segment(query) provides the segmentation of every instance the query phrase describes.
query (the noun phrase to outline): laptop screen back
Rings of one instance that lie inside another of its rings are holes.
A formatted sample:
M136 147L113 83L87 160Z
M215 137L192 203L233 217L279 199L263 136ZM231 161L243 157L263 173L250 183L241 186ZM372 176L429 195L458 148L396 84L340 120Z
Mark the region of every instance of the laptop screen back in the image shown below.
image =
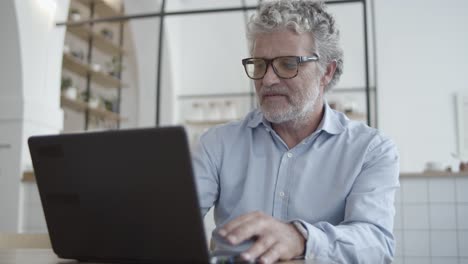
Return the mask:
M54 251L59 257L95 261L140 262L207 262L208 254L193 176L191 161L185 130L181 127L167 127L163 128L136 129L89 133L31 137L28 142L47 225Z

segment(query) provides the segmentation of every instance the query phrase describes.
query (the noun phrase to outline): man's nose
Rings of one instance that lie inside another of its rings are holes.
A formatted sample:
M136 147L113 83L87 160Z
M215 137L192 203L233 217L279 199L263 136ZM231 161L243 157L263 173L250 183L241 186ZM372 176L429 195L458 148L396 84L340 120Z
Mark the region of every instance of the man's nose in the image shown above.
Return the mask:
M267 69L262 81L265 86L270 86L274 84L276 84L280 82L280 80L276 73L275 73L272 65L270 64Z

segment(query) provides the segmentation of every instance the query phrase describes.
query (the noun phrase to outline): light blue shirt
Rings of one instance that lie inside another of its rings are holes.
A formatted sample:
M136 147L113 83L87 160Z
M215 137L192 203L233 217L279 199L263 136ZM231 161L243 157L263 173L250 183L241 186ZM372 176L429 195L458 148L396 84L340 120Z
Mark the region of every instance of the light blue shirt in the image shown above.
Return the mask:
M324 103L324 115L318 129L299 144L290 149L264 118L260 110L253 110L243 120L214 127L203 134L197 147L194 152L193 160L201 209L204 216L213 205L216 226L220 227L239 216L254 211L261 211L283 221L300 220L309 232L306 244L305 258L318 258L340 263L389 263L393 259L395 244L393 235L394 201L395 192L399 186L399 157L394 143L375 129L371 128L360 122L351 121L343 114L332 109ZM243 251L252 244L248 242L236 248L231 247L218 236L214 230L213 237L218 250L226 250Z

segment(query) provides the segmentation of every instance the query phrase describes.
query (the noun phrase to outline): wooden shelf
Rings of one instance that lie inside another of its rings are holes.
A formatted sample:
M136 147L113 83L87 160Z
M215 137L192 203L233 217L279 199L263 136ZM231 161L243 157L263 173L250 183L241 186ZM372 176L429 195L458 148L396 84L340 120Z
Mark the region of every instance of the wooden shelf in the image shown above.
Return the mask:
M468 171L457 172L457 173L441 171L426 171L424 172L402 173L400 173L400 177L468 177Z
M73 100L66 97L62 95L61 98L61 106L66 108L71 109L78 112L84 112L88 108L88 104L86 102L79 100Z
M75 73L84 77L86 77L87 73L91 70L89 66L79 60L68 54L64 54L63 57L63 67Z
M95 2L95 13L100 16L98 17L104 18L124 15L121 12L115 9L103 0L79 0L77 1L86 6L90 6L90 2Z
M119 88L119 86L122 86L121 81L117 78L103 72L97 71L93 71L89 65L84 63L79 60L68 54L63 54L63 67L85 78L89 72L91 75L92 81L106 88Z
M357 121L367 121L367 116L365 114L359 113L345 113L345 114L349 119Z
M117 78L103 72L99 72L93 71L91 69L92 80L102 86L108 88L117 88L122 85L121 84L120 80Z
M117 121L124 121L125 119L118 114L114 112L99 108L91 108L86 102L79 100L72 100L63 96L61 96L61 103L62 107L65 107L74 110L78 112L84 112L87 110L89 110L90 115L108 120Z
M124 121L127 119L125 119L118 114L104 109L98 108L88 108L90 112L91 115L109 120L118 121Z
M23 172L23 173L21 181L24 182L34 182L36 181L35 176L33 171L27 171Z
M99 50L106 53L116 55L120 53L124 53L124 50L110 40L98 33L92 31L88 28L83 26L72 26L67 28L67 32L69 32L73 35L87 42L92 35L93 39L93 45Z

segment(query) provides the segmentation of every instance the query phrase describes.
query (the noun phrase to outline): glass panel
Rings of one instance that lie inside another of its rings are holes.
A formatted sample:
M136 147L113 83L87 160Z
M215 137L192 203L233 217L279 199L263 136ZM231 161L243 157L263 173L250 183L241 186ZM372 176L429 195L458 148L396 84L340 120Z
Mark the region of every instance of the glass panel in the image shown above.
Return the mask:
M331 91L325 94L327 101L332 108L344 113L351 119L367 123L367 113L368 113L366 101L366 95L364 91L357 91L349 90L351 91L341 90L336 90L332 89Z
M197 14L181 16L168 17L166 21L168 49L172 70L173 86L177 93L176 102L178 115L177 122L186 125L192 143L196 141L201 132L213 125L241 118L253 107L254 101L250 79L246 76L241 60L249 56L245 35L245 20L242 12L228 12L230 13L207 14Z
M150 13L160 13L161 1L149 0L124 0L124 5L125 15L134 15ZM173 2L171 1L165 1L168 2Z
M344 64L343 73L336 88L365 88L365 58L363 22L362 3L347 3L345 4L328 4L329 10L335 17L341 36L341 42L344 52Z
M168 35L170 46L170 53L178 76L184 76L177 81L181 84L179 89L180 95L248 92L250 87L240 60L248 56L247 45L245 37L245 23L242 12L230 12L219 14L200 14L172 17L167 17Z
M128 22L129 39L128 48L128 68L124 71L125 75L124 82L132 84L128 89L122 89L122 111L130 117L128 122L122 123L122 127L140 126L154 126L156 123L156 104L157 98L156 94L159 40L159 36L160 18L147 18L145 19L135 19ZM170 64L165 61L170 59L165 53L163 56L163 71L161 79L161 87L166 87L161 93L166 96L166 89L172 89L166 82L168 79L165 70ZM167 48L167 43L162 45Z

